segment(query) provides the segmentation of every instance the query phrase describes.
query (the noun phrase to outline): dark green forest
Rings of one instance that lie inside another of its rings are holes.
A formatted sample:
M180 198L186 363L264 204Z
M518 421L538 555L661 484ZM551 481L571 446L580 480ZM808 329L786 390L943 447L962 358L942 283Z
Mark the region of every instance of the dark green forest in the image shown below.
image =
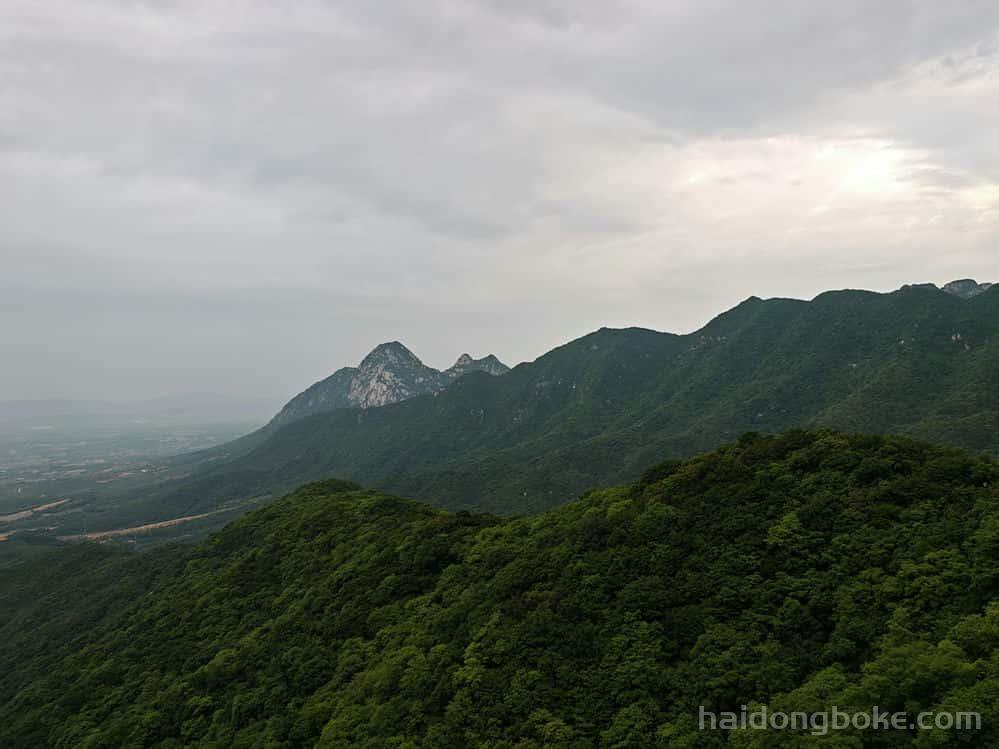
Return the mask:
M768 436L748 434L707 455L660 463L629 485L593 491L557 509L521 519L447 511L337 481L316 482L242 518L198 546L162 548L140 556L93 545L48 551L0 565L0 745L7 747L351 747L536 749L542 747L999 747L999 465L992 459L899 437L873 437L819 430ZM698 708L723 711L760 704L784 710L856 709L979 711L985 723L981 732L899 731L812 735L697 730Z

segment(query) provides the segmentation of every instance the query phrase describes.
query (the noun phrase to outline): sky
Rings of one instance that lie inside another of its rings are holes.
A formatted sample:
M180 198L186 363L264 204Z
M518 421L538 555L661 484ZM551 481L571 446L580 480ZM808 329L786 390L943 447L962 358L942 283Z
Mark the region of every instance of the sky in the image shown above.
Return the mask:
M816 0L618 0L396 0L386 3L315 0L2 0L0 17L0 398L138 398L193 391L269 397L290 395L387 340L401 340L430 365L446 368L464 351L517 363L604 325L688 332L750 295L808 298L831 288L890 290L910 282L999 281L999 4L993 0Z

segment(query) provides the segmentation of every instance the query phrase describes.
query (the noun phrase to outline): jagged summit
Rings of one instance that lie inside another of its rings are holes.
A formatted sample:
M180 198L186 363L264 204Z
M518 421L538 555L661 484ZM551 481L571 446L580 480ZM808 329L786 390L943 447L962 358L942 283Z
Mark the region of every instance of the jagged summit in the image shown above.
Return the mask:
M509 371L509 367L500 362L498 358L491 354L480 359L475 359L466 353L463 353L452 367L442 373L453 380L469 372L476 371L482 371L492 375L500 375Z
M970 279L959 279L946 284L942 290L949 293L964 299L968 299L979 295L989 290L994 285L991 283L983 283L979 284L976 280Z
M995 285L992 283L979 283L973 279L960 279L949 282L941 287L934 283L923 283L907 284L902 287L902 290L913 289L930 289L940 291L964 299L970 299L988 291Z
M291 400L272 421L270 426L280 426L305 417L342 408L371 408L398 402L417 396L439 392L456 379L472 371L482 371L492 375L500 375L510 370L492 354L477 360L466 353L462 354L451 368L441 371L426 365L409 349L398 341L390 341L378 345L363 359L358 367L345 367L312 386Z
M510 371L510 367L501 362L494 354L490 354L483 358L472 362L481 367L482 370L495 375L503 374Z
M423 365L421 361L413 352L400 342L396 341L390 341L378 345L363 359L360 366L362 369L366 366L375 365L386 362L413 364Z

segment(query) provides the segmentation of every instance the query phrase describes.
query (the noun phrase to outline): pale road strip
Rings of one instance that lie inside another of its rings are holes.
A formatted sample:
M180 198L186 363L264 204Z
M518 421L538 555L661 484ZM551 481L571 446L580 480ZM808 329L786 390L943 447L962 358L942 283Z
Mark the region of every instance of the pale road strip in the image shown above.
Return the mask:
M13 522L27 518L34 514L46 511L60 506L72 501L70 498L61 500L41 505L8 515L0 516L0 523L8 523Z
M56 537L62 541L97 540L143 533L174 526L211 516L229 510L219 510L211 512L172 519L128 528Z

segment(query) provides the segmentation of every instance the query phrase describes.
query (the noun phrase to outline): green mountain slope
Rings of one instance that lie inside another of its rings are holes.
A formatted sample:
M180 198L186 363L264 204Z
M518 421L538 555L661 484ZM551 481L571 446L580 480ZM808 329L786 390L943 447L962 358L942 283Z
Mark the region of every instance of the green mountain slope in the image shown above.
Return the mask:
M44 614L62 659L33 669L38 653L0 649L18 692L0 708L0 745L15 747L399 747L431 749L577 747L922 747L999 745L999 607L999 463L903 439L793 432L780 437L752 437L690 461L664 463L630 487L599 491L540 515L514 520L441 511L338 482L311 485L243 518L199 547L161 551L160 576L149 581L145 556L134 561L135 575L119 572L99 602L77 597L70 612L59 612L59 594L90 588L109 563L67 565L50 555L0 576L0 596L7 596L27 574L46 581L42 607L27 619L5 614L0 634L15 639ZM738 736L697 730L697 710L731 711L754 702L785 710L956 710L982 712L984 729L977 733L897 732L815 737L751 732ZM96 614L95 625L66 645L65 618Z
M440 394L367 411L343 410L302 420L245 443L253 448L197 472L136 506L135 516L163 518L205 511L218 502L288 490L302 481L338 476L460 509L475 509L505 514L537 511L563 503L590 486L631 480L648 464L665 456L683 457L717 446L745 431L824 426L857 431L904 434L978 450L999 452L999 287L966 300L931 287L909 287L891 294L851 291L826 293L811 301L750 299L691 335L679 336L638 329L600 330L498 377L471 373Z

